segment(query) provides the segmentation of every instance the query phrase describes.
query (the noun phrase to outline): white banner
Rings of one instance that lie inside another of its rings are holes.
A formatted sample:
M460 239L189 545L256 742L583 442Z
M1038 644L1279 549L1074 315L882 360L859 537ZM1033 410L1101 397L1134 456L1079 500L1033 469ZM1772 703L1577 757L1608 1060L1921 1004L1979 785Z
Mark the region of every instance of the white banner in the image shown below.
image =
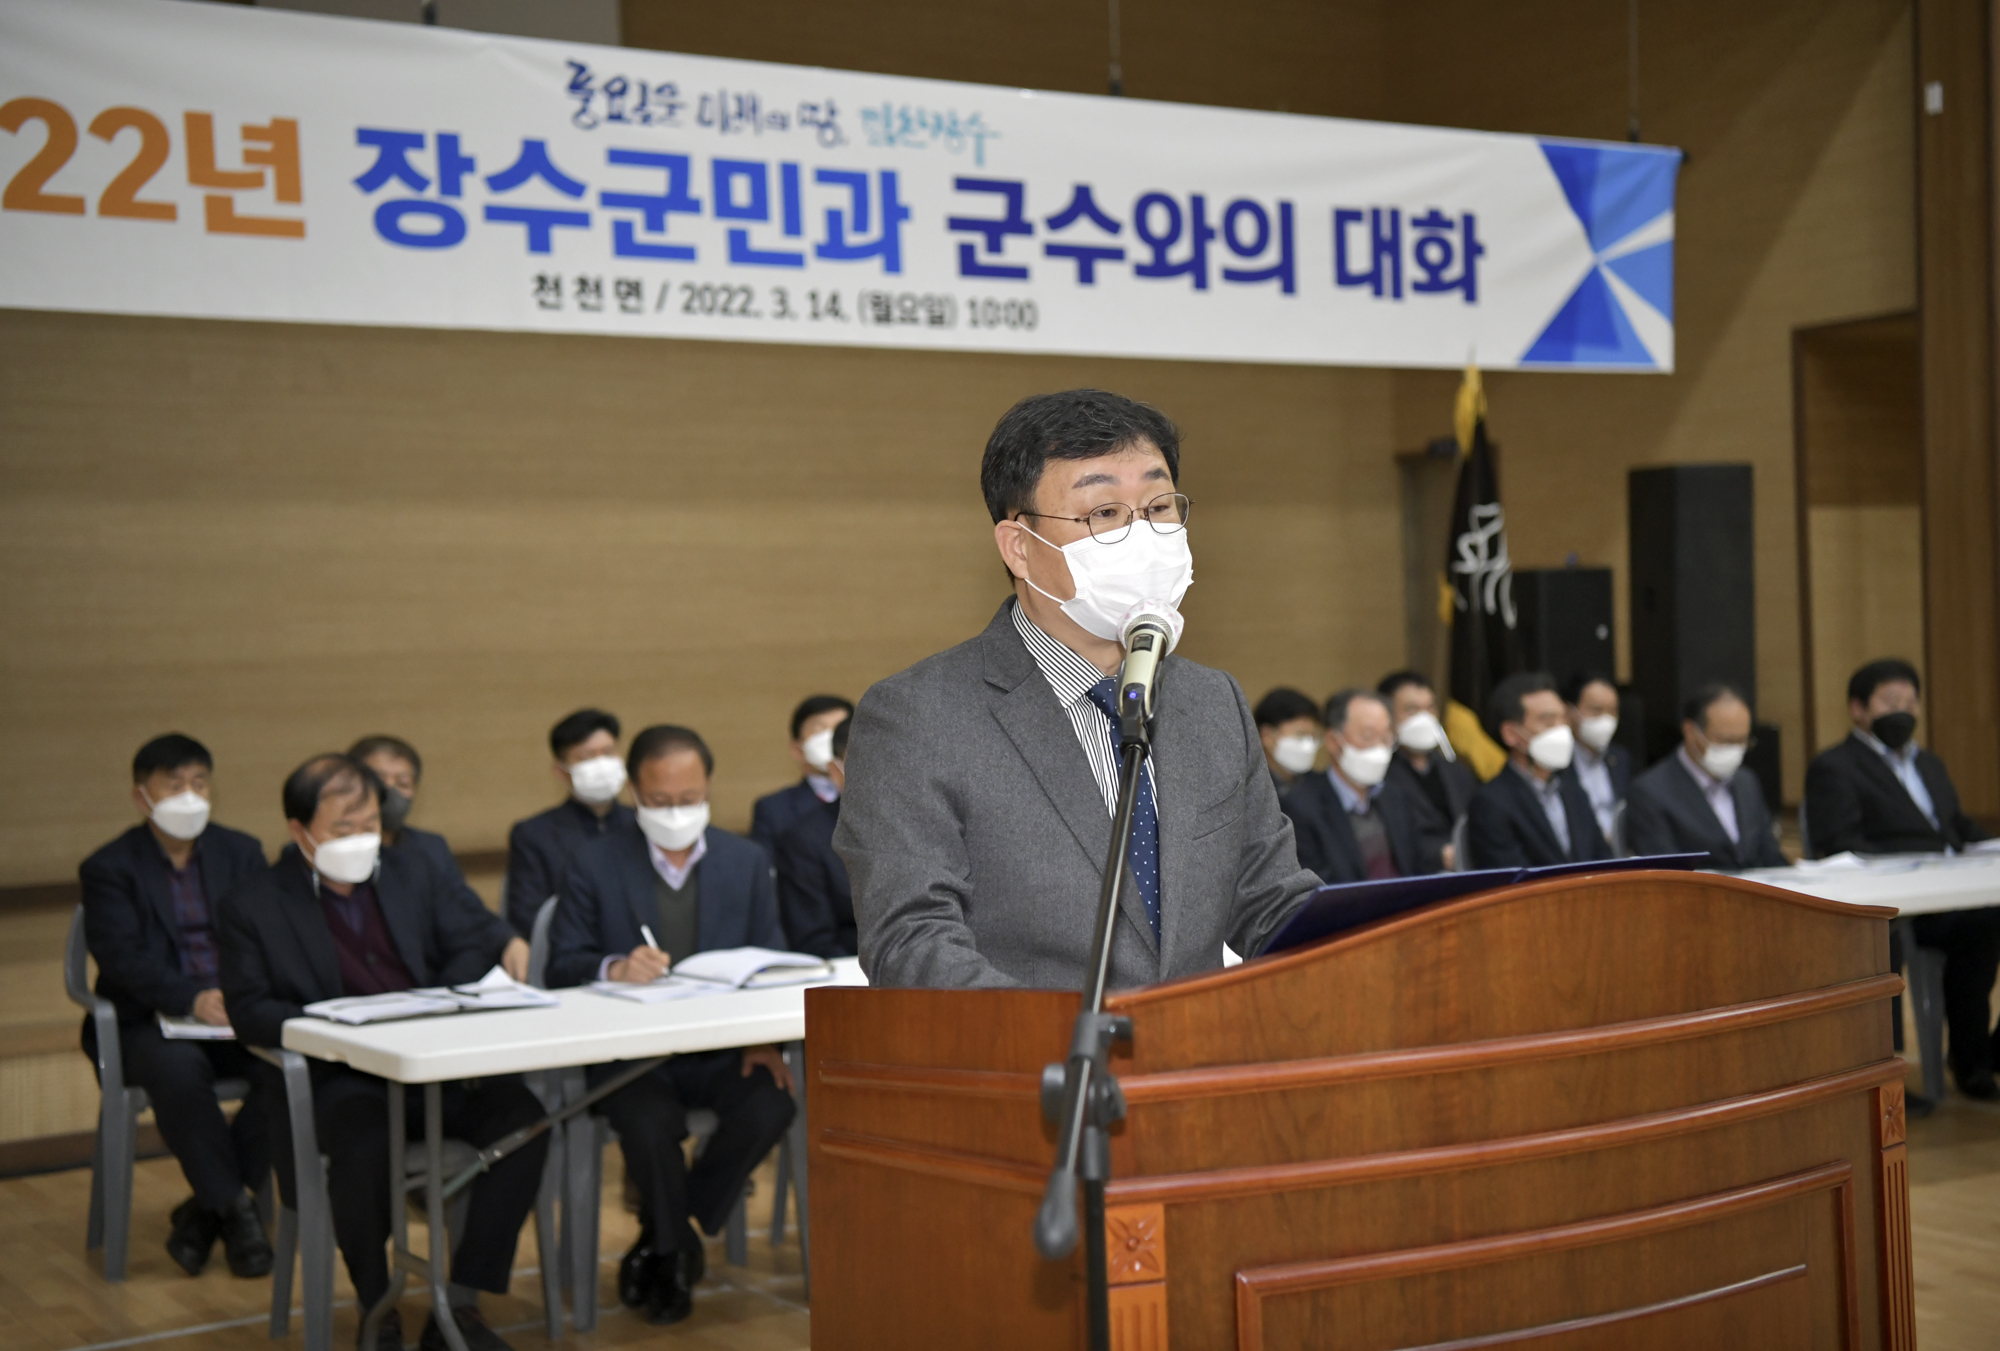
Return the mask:
M1674 151L1007 89L535 40L173 0L0 1L0 306L118 313L896 347L1380 366L1671 370Z

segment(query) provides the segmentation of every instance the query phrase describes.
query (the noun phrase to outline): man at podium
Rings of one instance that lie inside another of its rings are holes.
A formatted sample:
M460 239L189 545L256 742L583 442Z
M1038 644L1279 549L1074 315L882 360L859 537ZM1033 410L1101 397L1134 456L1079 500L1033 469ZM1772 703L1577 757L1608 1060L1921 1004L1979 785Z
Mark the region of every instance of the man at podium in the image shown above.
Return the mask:
M1166 608L1179 635L1178 603L1192 579L1187 497L1178 492L1179 440L1176 426L1159 410L1101 390L1076 390L1024 399L1001 418L984 451L980 481L1013 592L982 634L873 686L860 701L849 740L846 794L834 843L851 876L861 963L875 986L1079 988L1083 983L1119 784L1114 682L1124 660L1123 626L1142 605ZM1110 954L1110 985L1129 988L1220 966L1224 943L1254 953L1319 882L1297 863L1292 828L1280 811L1248 700L1229 675L1170 655L1157 676L1152 742L1139 786L1126 885Z

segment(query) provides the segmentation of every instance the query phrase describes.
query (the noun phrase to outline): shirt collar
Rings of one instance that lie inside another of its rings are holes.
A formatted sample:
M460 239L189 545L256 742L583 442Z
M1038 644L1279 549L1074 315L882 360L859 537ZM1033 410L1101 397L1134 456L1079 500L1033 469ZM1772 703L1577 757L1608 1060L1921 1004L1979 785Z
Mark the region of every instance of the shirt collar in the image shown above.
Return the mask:
M1606 755L1596 751L1578 738L1575 744L1574 751L1575 756L1587 766L1593 768L1606 764Z
M659 846L648 840L647 845L650 859L657 873L676 891L681 890L696 867L706 855L706 831L692 845L684 865L676 866Z
M1508 763L1508 768L1521 777L1530 789L1540 797L1546 799L1560 793L1560 773L1551 773L1546 780L1538 779L1532 771L1521 766L1510 757Z
M1107 677L1093 665L1054 639L1028 618L1017 600L1012 611L1013 625L1060 702L1066 708L1089 697L1090 690Z
M1380 794L1386 781L1377 783L1366 790L1365 796L1329 767L1325 773L1346 811L1352 814L1361 815L1366 813L1373 802Z
M830 804L836 802L840 796L840 791L829 776L807 772L803 780L821 802Z
M1712 793L1726 786L1725 782L1709 774L1688 752L1685 741L1676 749L1676 755L1680 763L1693 777L1696 784L1706 793Z

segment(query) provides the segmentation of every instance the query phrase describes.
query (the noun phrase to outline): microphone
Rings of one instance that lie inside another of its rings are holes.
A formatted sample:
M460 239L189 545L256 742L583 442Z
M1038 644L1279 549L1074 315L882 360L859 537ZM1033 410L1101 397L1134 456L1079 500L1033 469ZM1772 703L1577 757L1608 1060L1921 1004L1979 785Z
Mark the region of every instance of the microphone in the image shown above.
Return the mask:
M1177 643L1185 622L1173 606L1149 602L1140 604L1126 621L1122 633L1122 642L1127 654L1118 679L1118 704L1122 726L1130 732L1152 719L1155 681L1160 664Z

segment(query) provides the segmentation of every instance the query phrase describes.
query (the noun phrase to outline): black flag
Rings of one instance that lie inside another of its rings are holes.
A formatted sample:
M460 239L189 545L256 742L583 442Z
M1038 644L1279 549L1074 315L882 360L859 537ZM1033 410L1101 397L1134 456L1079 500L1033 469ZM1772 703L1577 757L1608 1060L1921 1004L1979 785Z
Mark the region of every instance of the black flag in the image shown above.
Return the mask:
M1463 456L1454 507L1441 596L1451 605L1451 655L1450 698L1477 718L1483 716L1492 686L1519 667L1515 608L1511 592L1511 569L1494 457L1487 437L1484 399L1477 368L1468 368L1458 399L1456 429ZM1456 727L1451 727L1453 741L1463 747ZM1447 719L1462 726L1468 719Z

